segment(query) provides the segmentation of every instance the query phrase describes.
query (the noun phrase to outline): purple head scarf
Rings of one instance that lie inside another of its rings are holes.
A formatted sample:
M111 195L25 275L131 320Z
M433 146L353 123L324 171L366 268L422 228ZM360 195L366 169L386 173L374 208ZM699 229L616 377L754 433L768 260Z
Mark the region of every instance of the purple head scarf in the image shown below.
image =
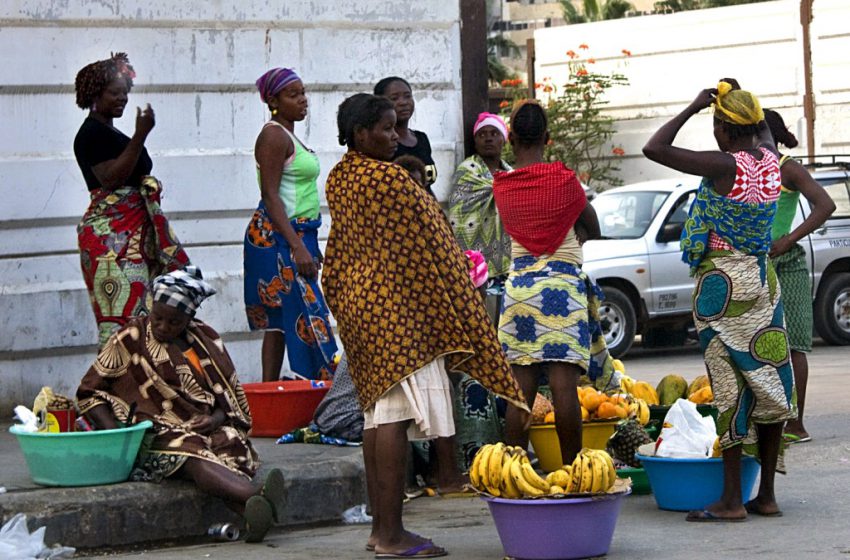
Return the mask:
M263 74L255 83L263 102L266 103L283 89L292 83L301 79L292 69L286 68L274 68Z

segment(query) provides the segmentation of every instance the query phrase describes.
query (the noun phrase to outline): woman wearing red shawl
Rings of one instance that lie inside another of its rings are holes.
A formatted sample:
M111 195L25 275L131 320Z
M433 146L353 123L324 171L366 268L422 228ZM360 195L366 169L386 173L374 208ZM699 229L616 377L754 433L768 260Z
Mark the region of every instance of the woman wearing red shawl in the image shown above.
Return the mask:
M559 437L563 464L570 464L581 448L581 414L576 389L579 376L584 372L601 387L611 380L612 367L598 321L599 290L581 269L583 241L600 236L598 221L574 172L560 162L544 163L544 149L549 139L545 111L535 102L526 102L515 110L511 118L509 140L516 156L515 170L495 175L493 188L497 208L505 229L512 239L512 263L506 286L504 306L499 325L499 339L530 407L545 373L553 395L556 430ZM528 415L510 404L506 414L506 439L508 444L526 447L528 443Z

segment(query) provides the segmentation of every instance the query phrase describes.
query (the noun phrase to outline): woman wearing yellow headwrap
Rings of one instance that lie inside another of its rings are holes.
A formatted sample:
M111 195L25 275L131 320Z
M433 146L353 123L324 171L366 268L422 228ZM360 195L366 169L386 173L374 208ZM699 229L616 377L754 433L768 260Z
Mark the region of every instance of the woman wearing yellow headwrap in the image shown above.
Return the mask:
M724 461L724 490L719 501L687 516L688 521L742 521L750 514L769 516L781 515L774 493L775 471L784 472L781 450L784 421L796 418L796 396L789 348L777 278L768 256L771 245L771 229L781 185L778 155L757 97L739 88L734 80L723 80L716 89L704 89L686 109L663 126L652 137L642 151L650 159L678 171L703 176L682 235L683 259L697 280L693 301L694 318L719 413L716 424ZM720 151L694 151L672 146L677 132L694 114L714 105L714 135ZM759 458L762 465L759 493L755 499L743 504L741 488L741 463L743 451Z

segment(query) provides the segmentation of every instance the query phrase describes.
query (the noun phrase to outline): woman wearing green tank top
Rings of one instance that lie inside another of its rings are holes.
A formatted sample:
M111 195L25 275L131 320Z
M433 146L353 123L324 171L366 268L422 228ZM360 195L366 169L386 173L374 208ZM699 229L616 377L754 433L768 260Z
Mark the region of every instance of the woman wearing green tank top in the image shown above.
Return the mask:
M329 312L318 283L318 271L322 258L318 244L318 230L321 225L320 205L316 179L319 174L319 159L294 134L294 123L306 117L308 104L303 83L294 71L284 68L275 68L265 73L256 82L262 100L269 107L272 117L262 128L254 147L261 201L247 228L244 243L244 294L247 317L251 330L265 330L262 351L262 381L279 380L285 349L289 350L290 369L299 377L310 379L330 379L334 370L334 356L338 348L329 322Z
M791 352L791 358L797 392L798 417L786 424L784 436L787 443L798 443L812 440L803 423L808 370L806 353L811 351L813 322L811 276L807 266L805 250L797 243L823 224L835 209L835 204L829 196L800 163L787 155L781 155L780 163L782 187L772 228L772 246L769 253L779 280ZM777 112L767 109L765 113L765 119L776 142L788 148L796 147L798 142L794 135L788 130L782 118ZM791 230L801 193L812 207L809 216L797 227Z

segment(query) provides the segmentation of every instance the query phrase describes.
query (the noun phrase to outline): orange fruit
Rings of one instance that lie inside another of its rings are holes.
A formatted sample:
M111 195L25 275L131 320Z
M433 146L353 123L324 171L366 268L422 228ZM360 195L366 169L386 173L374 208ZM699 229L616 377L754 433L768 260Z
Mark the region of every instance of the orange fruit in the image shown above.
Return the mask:
M628 413L628 409L626 406L616 405L615 406L616 412L616 416L621 419L625 419L627 417Z
M603 419L614 418L619 416L618 411L617 412L618 407L612 403L608 402L605 402L598 405L598 409L596 411L598 418Z
M544 423L549 424L551 424L555 422L555 411L551 411L546 414L544 419Z
M604 395L593 390L594 391L586 391L581 401L581 405L585 408L590 412L595 411L604 401Z
M581 413L582 421L586 421L589 420L590 414L588 410L583 406L581 406Z

